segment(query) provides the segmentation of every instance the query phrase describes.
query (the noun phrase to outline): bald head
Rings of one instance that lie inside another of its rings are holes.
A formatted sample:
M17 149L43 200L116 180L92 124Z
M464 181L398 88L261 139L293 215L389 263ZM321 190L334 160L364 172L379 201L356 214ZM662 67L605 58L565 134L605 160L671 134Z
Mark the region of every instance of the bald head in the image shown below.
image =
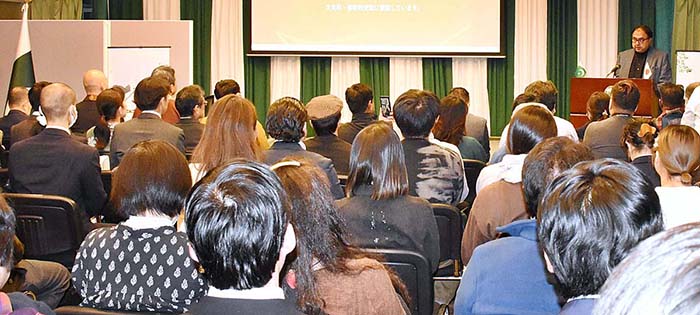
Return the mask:
M69 125L71 119L69 114L71 106L75 104L76 100L76 95L72 88L62 83L54 83L43 88L41 94L41 108L49 124Z
M10 109L15 110L15 109L24 111L28 112L31 108L29 101L27 88L23 87L15 87L10 90L10 93L8 99Z
M83 85L85 90L88 95L96 96L100 93L107 88L107 79L104 73L100 70L92 69L84 73L83 78Z

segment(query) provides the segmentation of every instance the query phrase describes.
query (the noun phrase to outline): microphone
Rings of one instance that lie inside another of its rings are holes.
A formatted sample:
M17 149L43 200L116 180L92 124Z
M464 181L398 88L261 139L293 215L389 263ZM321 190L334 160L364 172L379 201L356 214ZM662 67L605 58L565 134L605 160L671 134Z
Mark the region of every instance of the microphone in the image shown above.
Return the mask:
M620 64L616 64L612 69L606 76L607 77L609 76L621 68L621 65Z

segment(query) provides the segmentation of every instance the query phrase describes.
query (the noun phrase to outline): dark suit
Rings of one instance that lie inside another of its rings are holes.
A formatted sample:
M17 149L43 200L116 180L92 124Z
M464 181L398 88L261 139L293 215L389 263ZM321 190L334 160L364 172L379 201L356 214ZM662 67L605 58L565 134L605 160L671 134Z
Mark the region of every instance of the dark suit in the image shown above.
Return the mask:
M104 190L100 175L101 172L97 150L89 146L73 140L67 132L58 129L48 128L37 135L13 145L10 151L9 164L10 183L13 190L19 193L33 193L59 195L73 199L81 210L81 214L84 225L89 231L90 223L86 218L100 214L107 196Z
M630 116L622 115L615 115L604 120L590 123L586 129L583 140L583 144L587 145L592 151L596 159L605 158L614 158L624 161L628 161L627 153L620 143L624 128L628 121L632 119Z
M30 117L23 121L18 123L11 127L11 137L10 141L12 145L23 140L34 136L40 133L44 128L44 127L39 124L35 117Z
M339 138L346 142L351 144L358 133L365 127L371 124L377 120L377 116L373 114L365 113L358 113L353 115L351 122L346 123L342 124L338 127L337 134Z
M182 129L176 127L164 121L154 114L150 113L143 113L137 118L115 126L110 145L110 164L113 169L118 166L124 154L136 143L147 140L163 140L173 145L184 154L185 150L184 141L185 137Z
M340 185L336 171L331 160L313 152L306 151L297 143L275 142L268 150L263 153L263 160L266 164L271 165L287 157L298 156L309 160L313 162L323 170L327 174L331 187L331 191L336 199L343 198L345 195Z
M655 84L668 82L672 82L672 78L671 67L668 54L665 52L658 50L653 47L650 47L647 52L646 62L649 66L651 71L651 78ZM628 49L618 54L617 59L617 63L622 67L615 72L615 77L622 78L627 78L629 75L631 64L635 53L633 49Z
M191 154L199 142L203 133L205 126L198 121L191 118L181 118L179 122L175 126L182 129L184 133L185 139L185 149L186 153Z
M482 145L482 146L488 155L490 151L489 131L487 126L487 122L485 118L469 113L466 119L466 135L475 139Z
M100 118L100 115L97 106L96 101L88 99L88 95L84 100L77 104L76 105L78 116L75 124L71 127L71 131L84 134L87 130L96 125Z
M5 117L0 118L0 129L3 133L2 144L6 149L10 149L11 145L11 127L29 118L29 116L20 110L13 109L9 111Z
M304 142L307 151L314 152L319 154L332 160L338 174L349 175L349 161L351 145L334 135L325 135L323 136L318 136L308 139Z

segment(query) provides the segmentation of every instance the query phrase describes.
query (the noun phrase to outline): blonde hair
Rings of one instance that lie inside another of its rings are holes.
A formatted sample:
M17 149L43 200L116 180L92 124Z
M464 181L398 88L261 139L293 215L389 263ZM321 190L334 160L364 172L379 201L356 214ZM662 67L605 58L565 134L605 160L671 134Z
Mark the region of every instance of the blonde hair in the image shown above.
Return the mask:
M700 165L700 136L693 128L683 125L674 125L663 128L659 135L657 151L661 164L668 172L672 176L680 176L682 184L689 185L693 184Z

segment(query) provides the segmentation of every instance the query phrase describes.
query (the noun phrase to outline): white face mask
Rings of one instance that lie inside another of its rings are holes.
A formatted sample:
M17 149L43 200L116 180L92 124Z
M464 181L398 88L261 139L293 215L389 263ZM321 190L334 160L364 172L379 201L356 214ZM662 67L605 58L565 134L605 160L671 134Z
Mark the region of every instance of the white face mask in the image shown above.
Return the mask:
M71 120L69 124L69 128L73 126L76 123L78 116L77 110L75 105L71 105L69 112Z

